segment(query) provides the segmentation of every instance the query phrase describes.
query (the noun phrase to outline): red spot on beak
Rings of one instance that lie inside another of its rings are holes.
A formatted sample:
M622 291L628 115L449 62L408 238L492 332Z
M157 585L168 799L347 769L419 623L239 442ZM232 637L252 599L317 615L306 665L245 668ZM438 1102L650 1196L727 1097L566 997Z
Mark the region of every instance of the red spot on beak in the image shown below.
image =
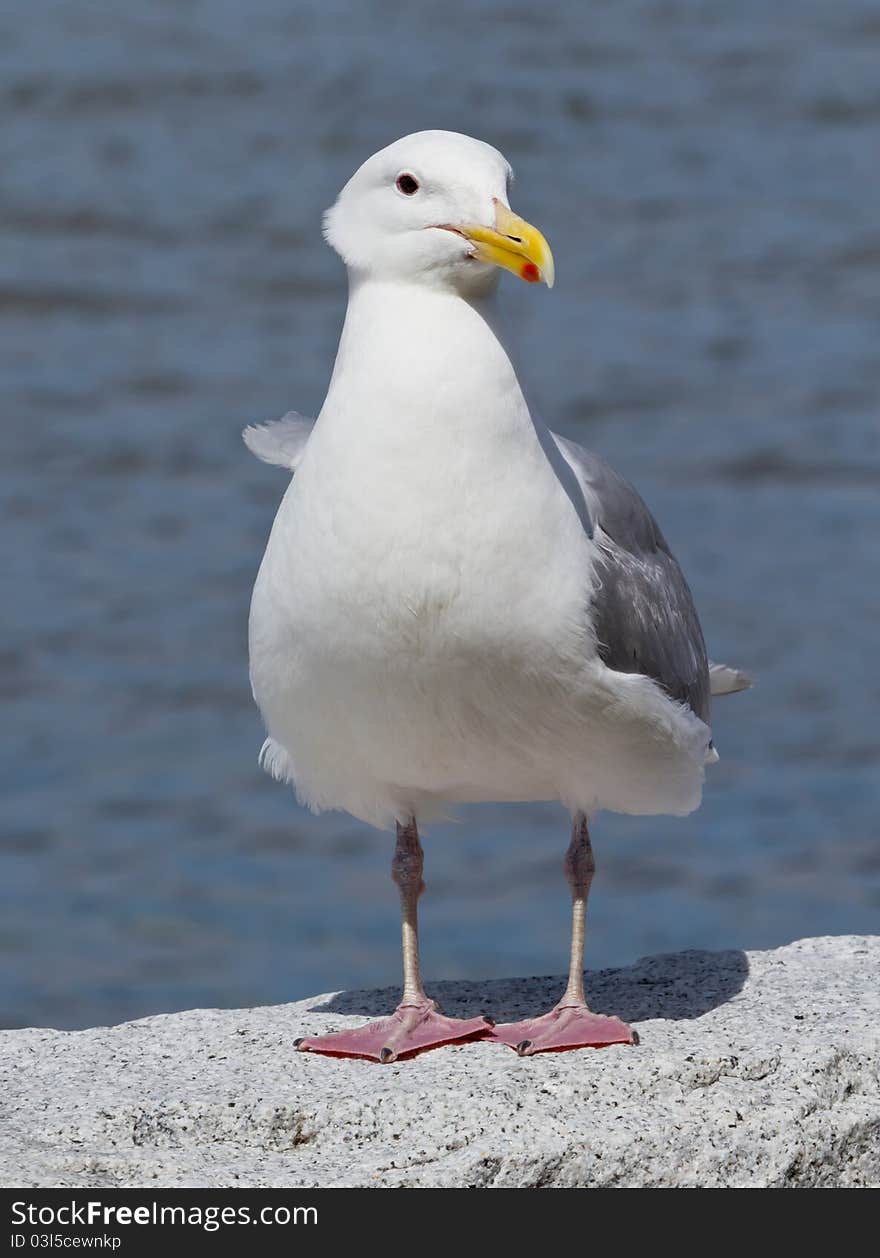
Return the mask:
M538 282L540 278L539 268L533 262L526 262L523 266L520 272L522 279L530 283Z

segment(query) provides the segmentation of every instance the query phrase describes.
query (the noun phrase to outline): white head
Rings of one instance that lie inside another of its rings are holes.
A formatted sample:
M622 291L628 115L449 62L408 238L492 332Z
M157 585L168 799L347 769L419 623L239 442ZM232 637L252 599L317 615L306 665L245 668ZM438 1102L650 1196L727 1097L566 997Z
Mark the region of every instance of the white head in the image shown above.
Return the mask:
M325 237L354 273L366 277L385 277L446 286L469 292L490 287L496 280L499 265L532 282L542 280L552 287L554 275L552 254L541 232L510 212L507 193L513 171L503 155L484 142L451 131L424 131L404 137L369 158L345 185L333 207L325 213Z

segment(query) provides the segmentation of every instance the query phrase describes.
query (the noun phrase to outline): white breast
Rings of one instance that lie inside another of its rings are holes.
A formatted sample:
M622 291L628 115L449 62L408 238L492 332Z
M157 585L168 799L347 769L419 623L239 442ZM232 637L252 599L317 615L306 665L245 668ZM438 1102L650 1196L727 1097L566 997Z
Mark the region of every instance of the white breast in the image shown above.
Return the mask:
M324 409L278 514L255 589L251 619L251 666L254 691L273 740L286 750L300 796L317 807L343 807L372 821L405 804L425 810L425 799L554 795L554 785L523 751L520 722L550 675L586 656L584 611L589 595L589 548L580 523L547 460L507 356L485 322L459 299L451 311L443 301L427 315L436 326L405 356L405 370L382 360L389 339L382 337L368 373L337 371ZM430 377L439 335L445 337L442 378L416 389L412 382Z
M340 808L381 827L412 812L423 818L458 800L560 799L573 806L656 811L656 788L640 797L631 779L645 776L648 757L657 782L666 782L671 704L645 679L612 674L597 659L587 614L592 582L592 543L548 456L547 433L533 422L506 352L483 313L457 298L416 291L409 295L404 324L389 336L388 321L400 312L399 297L370 288L352 298L329 395L277 516L254 591L250 625L251 681L270 736L265 758L275 775L294 781L300 798L315 809Z

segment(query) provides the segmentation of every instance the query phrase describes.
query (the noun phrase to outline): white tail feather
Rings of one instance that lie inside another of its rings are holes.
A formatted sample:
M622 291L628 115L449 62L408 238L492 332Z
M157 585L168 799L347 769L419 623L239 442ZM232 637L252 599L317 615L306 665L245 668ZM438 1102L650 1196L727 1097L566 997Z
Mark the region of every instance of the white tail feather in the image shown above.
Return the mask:
M750 688L753 683L752 678L745 673L731 666L709 662L710 689L712 696L719 696L733 693Z

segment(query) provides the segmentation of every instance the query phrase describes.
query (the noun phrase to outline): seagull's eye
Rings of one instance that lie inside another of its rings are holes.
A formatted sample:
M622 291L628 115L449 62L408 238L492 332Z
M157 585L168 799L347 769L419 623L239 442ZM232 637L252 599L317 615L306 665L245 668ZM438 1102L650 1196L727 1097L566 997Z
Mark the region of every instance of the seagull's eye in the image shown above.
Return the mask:
M419 189L419 184L416 178L412 175L408 173L401 173L396 180L396 186L399 192L407 196L413 196Z

